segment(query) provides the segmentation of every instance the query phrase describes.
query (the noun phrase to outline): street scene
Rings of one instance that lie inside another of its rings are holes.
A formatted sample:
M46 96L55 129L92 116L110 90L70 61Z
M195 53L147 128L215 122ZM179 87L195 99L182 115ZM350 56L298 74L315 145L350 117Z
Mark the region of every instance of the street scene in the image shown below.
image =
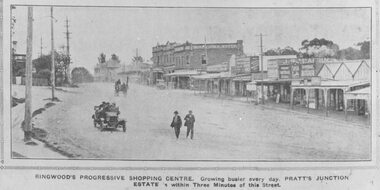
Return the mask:
M12 157L19 159L88 159L111 160L262 161L346 161L370 160L372 156L371 57L370 10L365 8L351 9L290 9L268 10L256 9L180 8L176 9L158 8L58 7L35 7L17 6L12 9L12 67L11 104ZM321 15L327 15L329 19L322 20ZM265 18L267 22L259 21L258 17Z

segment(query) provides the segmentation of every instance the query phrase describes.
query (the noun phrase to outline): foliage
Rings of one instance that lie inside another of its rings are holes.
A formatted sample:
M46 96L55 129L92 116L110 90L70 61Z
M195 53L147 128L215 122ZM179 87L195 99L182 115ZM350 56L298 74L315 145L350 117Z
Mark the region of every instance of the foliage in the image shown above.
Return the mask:
M361 47L360 48L360 49L362 56L361 58L364 59L369 59L370 57L370 42L368 41L362 41L364 42L360 42L356 45Z
M360 59L362 58L362 54L360 50L350 47L349 48L343 49L338 51L337 56L338 59L342 59L353 60Z
M98 58L99 63L105 63L106 61L106 55L103 53L101 53Z
M301 42L301 46L300 50L302 57L307 58L336 58L337 54L339 50L339 46L332 41L331 40L327 40L323 38L319 39L315 37L312 41L304 40Z
M72 77L73 84L74 83L91 82L93 82L93 77L91 73L85 68L83 67L77 67L73 69L71 73Z
M65 81L67 80L66 71L67 71L69 59L67 55L63 52L56 52L55 50L54 54L55 64L55 71L56 85L60 85ZM35 67L37 73L39 73L43 70L46 70L43 72L50 71L51 71L51 54L47 55L43 55L38 58L33 60L32 62L34 67Z
M143 57L139 56L135 56L133 57L132 58L132 62L135 63L140 63L144 62L144 61Z
M282 50L279 46L277 49L272 49L268 50L263 54L266 56L283 55L297 55L300 53L298 52L291 47L288 46L283 49Z
M49 80L50 82L51 72L51 71L47 69L42 69L44 70L41 70L37 73L38 77L45 78Z
M111 60L113 60L119 62L120 62L119 58L116 54L112 54L111 56Z

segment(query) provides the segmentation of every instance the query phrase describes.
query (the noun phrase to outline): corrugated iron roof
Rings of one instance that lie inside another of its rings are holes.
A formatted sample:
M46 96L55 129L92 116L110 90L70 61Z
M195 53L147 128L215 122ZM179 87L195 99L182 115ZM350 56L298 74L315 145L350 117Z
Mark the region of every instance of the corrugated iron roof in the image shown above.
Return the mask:
M351 61L344 61L343 64L345 64L352 74L356 72L356 71L359 67L360 65L363 61L364 60L353 60Z
M341 65L343 63L336 62L334 63L325 63L325 65L330 71L333 76L334 76Z

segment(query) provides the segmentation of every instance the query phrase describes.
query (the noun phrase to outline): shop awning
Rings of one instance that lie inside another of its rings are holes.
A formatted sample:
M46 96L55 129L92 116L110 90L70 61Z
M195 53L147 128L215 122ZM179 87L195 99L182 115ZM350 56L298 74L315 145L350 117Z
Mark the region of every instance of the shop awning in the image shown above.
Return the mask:
M203 74L195 76L192 76L193 79L201 80L212 79L230 78L232 77L230 73L206 73L208 74Z
M251 75L243 75L241 76L237 76L233 77L233 81L243 81L248 82L246 81L251 81Z
M161 68L155 68L151 70L153 71L152 72L160 73L164 73L163 69Z
M213 73L209 74L205 74L194 76L191 77L194 79L202 80L209 79L218 78L220 77L220 73Z
M305 87L309 88L316 87L340 87L342 88L347 87L345 88L351 87L363 85L369 84L369 81L359 81L347 80L339 81L331 80L327 80L325 81L321 81L319 85L314 85L296 84L292 83L291 87Z
M163 75L166 76L190 76L197 75L201 74L197 71L179 71L177 72L165 74Z
M345 92L345 99L360 99L369 100L370 94L370 87L367 87L365 88L353 91Z
M293 81L290 79L286 79L280 80L282 79L278 80L272 80L269 79L265 80L255 80L250 83L257 84L262 84L260 83L267 84L284 84L289 83L289 84Z

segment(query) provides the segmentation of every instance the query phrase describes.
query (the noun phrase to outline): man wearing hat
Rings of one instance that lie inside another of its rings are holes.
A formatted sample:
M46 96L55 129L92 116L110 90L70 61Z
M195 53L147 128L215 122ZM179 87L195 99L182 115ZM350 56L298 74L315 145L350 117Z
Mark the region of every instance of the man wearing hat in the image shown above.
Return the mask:
M175 111L174 114L173 121L172 119L171 127L174 128L176 137L178 140L180 132L181 125L182 127L182 122L181 118L178 114L178 111Z
M194 125L195 119L194 115L193 115L191 110L189 110L189 115L188 113L184 119L185 121L184 127L185 125L187 128L187 133L186 137L188 138L189 134L191 134L190 138L193 139L194 129Z

